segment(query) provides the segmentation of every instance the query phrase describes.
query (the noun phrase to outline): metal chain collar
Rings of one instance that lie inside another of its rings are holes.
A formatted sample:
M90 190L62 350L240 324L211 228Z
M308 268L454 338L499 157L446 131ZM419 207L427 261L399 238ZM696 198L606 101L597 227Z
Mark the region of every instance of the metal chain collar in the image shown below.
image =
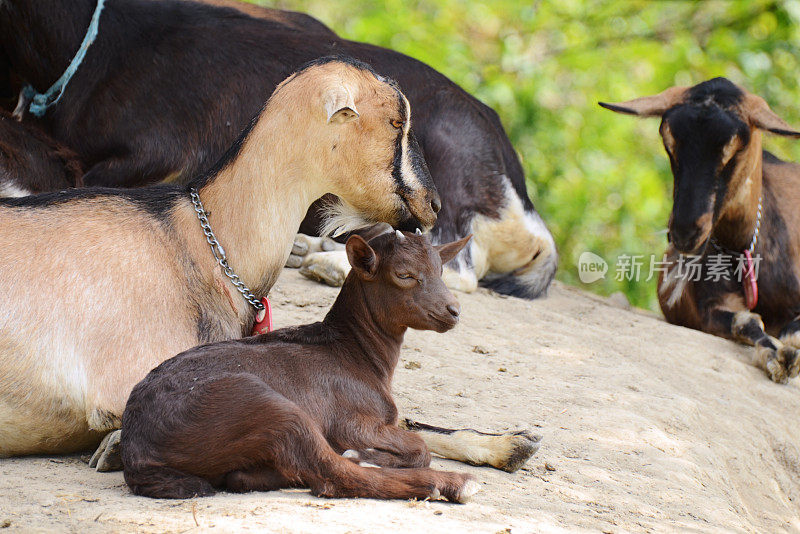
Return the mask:
M210 226L207 214L203 206L196 188L190 188L190 196L199 220L203 232L214 256L224 275L229 278L231 282L246 300L259 312L265 309L264 305L260 301L240 279L234 272L228 263L226 254L224 249L217 239Z
M763 196L760 196L757 211L757 218L756 225L750 245L748 251L752 254L754 250L758 240L760 230L760 226L762 217L762 200Z

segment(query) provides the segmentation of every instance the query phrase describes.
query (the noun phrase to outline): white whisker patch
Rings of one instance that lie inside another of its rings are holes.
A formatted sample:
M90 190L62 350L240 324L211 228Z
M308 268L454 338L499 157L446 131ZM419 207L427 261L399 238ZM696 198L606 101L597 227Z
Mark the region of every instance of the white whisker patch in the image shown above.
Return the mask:
M368 220L355 208L344 201L340 199L339 200L328 203L323 207L322 223L320 229L320 235L336 237L340 235L370 226L375 223Z
M10 181L6 182L0 182L0 197L11 198L17 198L22 197L29 196L33 194L32 192Z

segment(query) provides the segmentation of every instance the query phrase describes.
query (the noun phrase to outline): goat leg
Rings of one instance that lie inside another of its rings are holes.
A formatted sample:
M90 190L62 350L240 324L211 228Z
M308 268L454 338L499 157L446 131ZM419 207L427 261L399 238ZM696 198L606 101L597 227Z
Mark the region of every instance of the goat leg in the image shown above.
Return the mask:
M339 250L331 250L311 253L306 256L300 268L300 273L306 277L333 287L338 287L342 286L350 270L350 266L345 249Z
M437 427L406 419L401 422L401 427L417 434L422 438L430 451L445 458L479 466L488 465L507 472L514 472L523 466L527 460L537 452L541 443L541 436L535 435L527 431L520 431L497 434L480 432L473 429L449 429Z
M224 485L230 492L244 493L252 491L270 491L287 488L298 487L298 481L286 478L273 468L257 468L249 470L238 470L227 473L224 480Z
M439 471L428 468L415 468L403 469L362 467L334 453L332 457L326 454L318 458L315 464L309 466L309 471L300 475L310 487L312 494L322 497L345 498L358 497L388 499L405 499L434 500L442 498L452 502L464 503L480 490L480 486L471 475L451 472Z
M418 435L403 429L395 425L388 425L377 422L370 424L362 420L357 424L352 425L347 431L348 437L342 440L349 448L342 456L362 465L369 464L382 467L397 468L412 468L429 467L431 458L428 449L423 439Z
M121 430L114 430L106 435L89 461L89 467L96 469L99 472L109 472L122 470L123 466L120 452Z
M285 266L289 268L299 268L307 262L307 258L315 253L338 250L344 251L343 245L328 237L319 237L298 233L295 238L290 255Z
M226 476L225 485L233 491L266 490L287 487L309 487L313 495L321 497L342 498L356 497L386 499L435 499L444 498L452 502L463 503L470 499L480 488L479 484L468 474L439 471L427 468L401 469L371 468L356 464L336 453L318 427L305 413L297 410L294 418L283 427L283 439L267 439L262 445L269 448L274 459L278 461L273 468L261 467L248 471L237 471ZM278 429L273 428L267 434L273 434ZM283 409L290 405L285 403Z
M778 336L782 343L795 349L800 349L800 315L786 325L781 331ZM790 360L788 357L786 363L789 377L794 379L800 372L800 351L795 351L794 357Z
M755 350L754 364L768 373L773 382L786 383L790 376L790 368L796 366L798 350L789 345L785 345L780 341L765 332L763 321L759 315L748 311L733 312L716 309L714 315L717 322L727 323L729 321L730 327L728 331L733 338L741 342L754 346Z

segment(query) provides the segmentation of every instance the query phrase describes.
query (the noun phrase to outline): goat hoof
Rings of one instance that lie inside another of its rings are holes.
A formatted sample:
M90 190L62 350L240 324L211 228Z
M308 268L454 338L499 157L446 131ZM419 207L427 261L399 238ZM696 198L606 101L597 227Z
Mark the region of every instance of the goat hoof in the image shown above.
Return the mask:
M343 245L328 237L322 239L320 246L321 251L326 251L345 250Z
M790 345L785 345L779 349L779 360L783 362L783 368L787 370L788 378L796 378L800 372L800 350Z
M507 446L508 450L504 456L500 457L498 462L494 467L507 472L512 473L520 469L539 449L541 445L541 436L533 434L527 430L523 430L503 435L509 441Z
M328 237L323 237L311 236L298 233L293 243L291 254L302 257L312 253L324 251L345 250L344 245Z
M466 481L457 495L456 502L463 504L470 501L473 496L481 490L481 485L476 481L471 479Z
M772 381L777 383L784 384L788 382L788 378L786 370L782 364L778 359L776 355L770 355L766 361L765 367Z
M290 268L296 269L301 267L303 262L303 256L292 253L286 260L285 267Z
M99 472L109 472L122 470L123 466L121 458L120 446L121 430L115 430L106 435L89 461L89 466Z
M309 246L308 242L302 239L296 238L293 243L291 254L293 256L297 256L301 257L306 255L309 251Z
M360 455L358 451L351 449L347 449L349 450L345 450L342 454L342 457L347 459L355 463L359 463L360 461Z
M349 271L349 265L345 251L335 250L310 254L305 258L303 266L299 269L301 274L311 279L324 283L333 287L341 287Z

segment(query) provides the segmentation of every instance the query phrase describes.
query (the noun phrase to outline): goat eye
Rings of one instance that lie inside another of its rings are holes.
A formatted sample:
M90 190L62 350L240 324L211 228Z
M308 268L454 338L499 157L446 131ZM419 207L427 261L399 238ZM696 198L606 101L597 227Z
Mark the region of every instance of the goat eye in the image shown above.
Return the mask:
M405 121L397 119L394 119L390 121L391 124L394 128L399 129L403 127Z
M396 274L397 278L404 280L416 281L418 284L422 284L422 280L418 276L411 274L404 273L402 274Z

